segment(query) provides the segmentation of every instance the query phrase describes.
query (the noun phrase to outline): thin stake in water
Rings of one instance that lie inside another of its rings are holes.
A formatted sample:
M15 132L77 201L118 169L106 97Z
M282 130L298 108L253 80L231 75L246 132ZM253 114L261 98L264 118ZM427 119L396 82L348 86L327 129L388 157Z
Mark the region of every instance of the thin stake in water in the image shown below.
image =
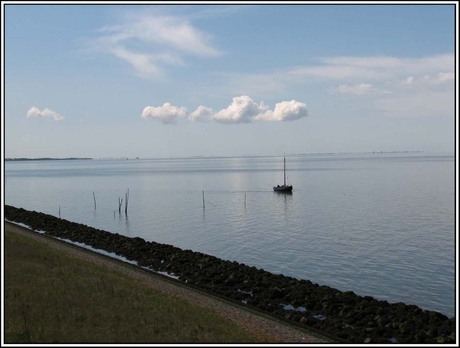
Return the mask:
M129 192L129 187L127 191L125 194L125 215L127 215L128 206Z
M119 214L121 214L121 207L123 202L123 198L118 197L119 209Z

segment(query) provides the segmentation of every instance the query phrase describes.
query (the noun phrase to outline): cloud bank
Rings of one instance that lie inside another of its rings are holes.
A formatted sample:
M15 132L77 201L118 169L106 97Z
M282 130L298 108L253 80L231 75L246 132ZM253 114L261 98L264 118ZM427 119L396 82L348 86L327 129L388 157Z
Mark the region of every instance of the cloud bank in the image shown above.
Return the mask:
M27 114L27 118L40 117L49 118L47 117L51 118L56 121L60 121L64 119L64 116L63 116L57 112L47 108L41 110L34 106L28 110Z
M308 116L306 104L294 100L281 102L276 104L274 109L272 110L262 102L258 103L248 96L239 96L234 98L230 104L225 108L217 112L208 107L200 105L193 112L189 113L185 107L177 107L167 102L160 106L146 106L143 110L141 117L148 119L155 119L165 124L174 124L178 118L182 117L192 121L214 121L225 124L248 123L255 121L292 121Z
M414 88L437 90L441 87L451 88L454 77L454 64L455 60L453 54L442 54L417 58L405 58L386 56L358 56L330 57L314 58L306 65L294 67L288 67L266 73L249 74L233 73L223 73L219 76L227 81L227 93L236 93L241 90L241 86L246 86L243 93L251 95L275 95L293 88L300 89L315 88L327 92L360 96L386 94L393 92L396 96L401 93L400 86L409 85Z

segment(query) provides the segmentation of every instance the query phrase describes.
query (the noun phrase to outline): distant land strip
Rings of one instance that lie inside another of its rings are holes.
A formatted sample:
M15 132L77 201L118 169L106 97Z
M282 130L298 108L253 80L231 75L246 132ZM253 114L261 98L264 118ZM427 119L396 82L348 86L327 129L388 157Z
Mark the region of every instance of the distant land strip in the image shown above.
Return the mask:
M5 161L36 161L55 160L91 160L94 158L81 158L77 157L59 158L53 158L43 157L41 158L6 158Z
M245 154L243 155L229 156L207 155L209 156L199 155L185 156L153 157L147 157L143 158L137 157L114 157L96 158L101 160L113 160L144 159L193 159L236 158L252 158L279 157L279 155L253 155ZM286 154L286 157L329 155L350 155L381 154L403 154L422 153L425 151L415 150L398 150L396 151L379 151L357 152L323 152L301 153L296 153ZM32 161L65 160L93 160L95 158L81 157L53 158L49 157L33 158L26 158L23 157L19 158L5 158L5 161Z

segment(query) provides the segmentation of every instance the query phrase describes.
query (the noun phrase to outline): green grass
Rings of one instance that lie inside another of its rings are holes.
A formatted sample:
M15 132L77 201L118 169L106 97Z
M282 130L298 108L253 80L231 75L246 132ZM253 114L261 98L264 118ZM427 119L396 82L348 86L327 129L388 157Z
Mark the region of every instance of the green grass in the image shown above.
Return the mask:
M218 316L215 312L192 304L174 296L170 296L145 286L139 281L122 274L68 255L63 252L26 237L11 233L5 233L5 299L4 308L5 328L5 343L188 343L201 342L219 343L260 342L266 339L252 335L230 321Z

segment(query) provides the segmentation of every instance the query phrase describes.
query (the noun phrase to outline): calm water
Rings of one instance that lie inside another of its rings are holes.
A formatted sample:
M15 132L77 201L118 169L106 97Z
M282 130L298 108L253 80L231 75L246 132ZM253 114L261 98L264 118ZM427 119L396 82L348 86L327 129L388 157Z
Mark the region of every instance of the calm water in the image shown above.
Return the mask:
M273 272L310 280L317 283L393 302L400 301L427 309L440 311L450 316L455 315L454 290L455 283L454 190L454 156L417 154L362 154L358 155L312 155L286 157L288 182L294 186L293 195L274 193L271 186L283 183L282 157L274 157L159 159L151 160L95 160L6 162L5 181L5 198L7 204L47 213L63 218L129 236L139 236L147 240L170 244L255 266ZM124 198L128 188L129 192L128 216L118 214L118 198ZM93 191L98 209L94 210ZM205 198L205 209L203 209L203 190Z

